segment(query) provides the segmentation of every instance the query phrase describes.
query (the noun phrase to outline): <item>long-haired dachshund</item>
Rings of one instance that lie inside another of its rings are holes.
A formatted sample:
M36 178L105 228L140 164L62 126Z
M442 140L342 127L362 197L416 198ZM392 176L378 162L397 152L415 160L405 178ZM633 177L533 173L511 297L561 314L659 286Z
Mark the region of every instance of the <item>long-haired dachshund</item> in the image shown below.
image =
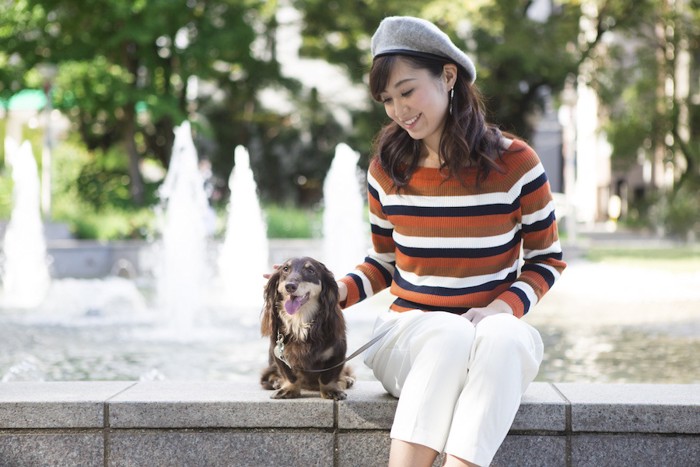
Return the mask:
M338 287L333 275L320 261L307 257L289 259L271 275L265 288L261 327L262 335L270 338L269 365L262 373L261 384L265 389L276 390L270 398L280 399L301 397L301 389L319 390L322 398L341 400L347 398L344 390L350 387L355 381L350 370L343 365L347 347L345 322L338 301Z

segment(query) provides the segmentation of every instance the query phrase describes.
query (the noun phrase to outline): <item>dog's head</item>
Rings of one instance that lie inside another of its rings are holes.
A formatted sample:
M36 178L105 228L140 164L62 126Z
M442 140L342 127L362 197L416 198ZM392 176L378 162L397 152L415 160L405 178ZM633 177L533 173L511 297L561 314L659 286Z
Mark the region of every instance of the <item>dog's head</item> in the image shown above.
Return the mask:
M277 313L285 313L288 318L297 316L310 320L320 310L331 310L335 312L338 305L338 287L333 275L324 264L312 258L305 257L287 259L271 276L265 288L264 297L265 301L262 316L261 331L264 336L271 335L275 329L275 317Z

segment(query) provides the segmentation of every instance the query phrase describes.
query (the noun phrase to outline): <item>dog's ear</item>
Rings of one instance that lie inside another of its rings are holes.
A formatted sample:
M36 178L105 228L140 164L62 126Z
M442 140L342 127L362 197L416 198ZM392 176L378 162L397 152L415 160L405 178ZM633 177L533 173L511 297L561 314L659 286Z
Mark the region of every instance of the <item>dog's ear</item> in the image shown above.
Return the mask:
M264 303L261 315L261 332L262 336L268 336L273 333L275 320L276 308L279 294L277 290L280 278L280 273L279 270L271 275L264 289Z
M341 308L339 304L339 292L337 282L332 272L322 264L320 268L321 273L322 291L319 297L320 308L325 314L325 319L322 320L321 331L325 336L332 336L337 345L345 345L345 335L346 331L345 322ZM345 349L341 350L344 354Z
M318 268L321 273L322 292L319 298L321 303L322 309L329 310L334 310L338 307L339 295L338 285L332 272L323 264L319 263Z

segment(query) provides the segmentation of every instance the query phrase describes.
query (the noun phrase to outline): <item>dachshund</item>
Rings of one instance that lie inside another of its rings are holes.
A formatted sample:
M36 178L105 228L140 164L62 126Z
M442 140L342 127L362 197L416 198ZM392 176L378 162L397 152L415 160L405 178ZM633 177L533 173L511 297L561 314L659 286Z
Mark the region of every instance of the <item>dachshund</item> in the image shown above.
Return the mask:
M276 391L270 397L274 399L287 399L300 397L302 389L319 391L322 398L337 400L346 399L345 389L351 387L355 380L351 370L343 364L347 348L345 323L339 303L338 287L333 275L324 264L310 257L288 259L271 275L265 287L261 324L261 334L270 338L269 365L263 372L260 380L263 388Z

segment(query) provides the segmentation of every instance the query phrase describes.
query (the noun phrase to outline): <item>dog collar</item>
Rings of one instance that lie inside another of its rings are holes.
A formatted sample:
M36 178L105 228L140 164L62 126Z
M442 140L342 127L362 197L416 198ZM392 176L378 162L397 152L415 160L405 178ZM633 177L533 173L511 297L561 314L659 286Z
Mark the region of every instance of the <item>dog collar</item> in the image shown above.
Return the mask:
M276 346L274 348L274 352L275 356L290 368L292 367L287 360L284 353L285 349L284 342L284 336L278 331L277 336Z

